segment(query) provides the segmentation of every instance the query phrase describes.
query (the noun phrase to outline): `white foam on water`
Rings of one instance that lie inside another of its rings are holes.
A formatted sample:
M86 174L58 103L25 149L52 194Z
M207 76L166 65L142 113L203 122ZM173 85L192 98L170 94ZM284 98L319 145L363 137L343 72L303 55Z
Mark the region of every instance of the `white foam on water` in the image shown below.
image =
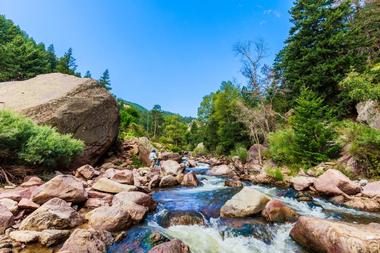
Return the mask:
M241 236L226 232L223 236L215 224L209 227L205 227L197 225L187 226L180 225L176 226L172 226L162 231L170 237L178 238L188 245L193 253L263 253L286 252L296 252L292 244L288 242L289 236L289 232L292 226L291 223L274 227L273 235L273 240L271 244L267 244L261 240L257 239L252 236Z

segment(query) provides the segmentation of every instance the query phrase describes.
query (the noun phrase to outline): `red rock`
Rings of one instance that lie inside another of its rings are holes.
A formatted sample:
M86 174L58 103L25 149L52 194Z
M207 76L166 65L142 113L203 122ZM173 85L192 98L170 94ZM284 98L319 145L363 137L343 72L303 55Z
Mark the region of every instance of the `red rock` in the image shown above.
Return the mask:
M325 195L333 195L331 196L340 195L353 195L359 193L361 189L360 185L352 181L347 177L339 171L334 169L329 169L315 180L314 186L317 191Z
M128 192L124 191L126 192L122 192L115 195L112 202L113 205L118 205L122 204L126 202L133 202L140 205L147 207L152 211L156 208L157 204L152 198L151 195L145 193L139 192Z
M113 180L123 184L134 185L134 179L133 172L129 170L116 170L116 173L110 178Z
M181 185L188 186L198 186L199 184L199 182L195 173L194 172L190 172L186 174L183 178Z
M4 233L7 228L13 225L14 221L14 217L12 213L4 206L0 205L0 235Z
M369 197L380 197L380 181L375 181L377 182L373 182L369 183L363 187L362 194Z
M181 241L177 239L173 240L171 240L171 241L160 244L152 248L148 253L190 253L190 248Z
M41 206L38 204L37 204L31 200L30 199L22 198L18 204L18 206L20 209L24 209L33 210L37 209Z
M86 214L86 218L89 222L89 225L93 228L99 230L105 230L111 232L116 232L124 230L131 226L133 222L129 213L128 209L121 206L103 206L97 208Z
M39 186L42 185L44 183L43 180L36 176L33 176L30 178L25 182L20 185L23 187Z
M92 166L87 164L80 167L76 170L76 176L78 177L82 177L88 180L89 180L98 175L99 175L99 172L95 170Z
M314 184L314 183L316 179L317 178L311 177L302 176L298 176L291 179L291 183L293 184L294 189L298 191L302 191L307 189Z
M280 201L272 199L266 205L263 211L262 212L263 217L267 220L273 222L279 222L294 221L298 218L298 214L293 210Z
M380 225L378 224L372 223L368 225L362 225L349 223L339 222L323 219L301 216L290 232L291 237L298 243L314 252L329 253L336 253L379 252L380 246Z
M58 175L46 183L40 186L35 190L33 191L32 196L32 200L37 203L40 204L44 203L49 200L53 198L59 198L69 202L78 203L85 201L87 198L87 193L84 188L84 186L82 182L76 178L70 175Z

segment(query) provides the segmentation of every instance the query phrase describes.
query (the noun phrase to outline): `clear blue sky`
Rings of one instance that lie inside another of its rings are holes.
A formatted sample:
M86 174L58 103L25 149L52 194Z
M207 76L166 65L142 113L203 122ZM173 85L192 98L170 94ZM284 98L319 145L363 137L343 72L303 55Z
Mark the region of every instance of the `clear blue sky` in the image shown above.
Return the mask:
M38 42L53 43L58 54L62 55L69 47L73 48L75 57L82 73L89 69L96 79L107 67L110 71L113 91L117 96L140 104L150 109L156 104L160 104L163 109L189 116L195 116L202 97L217 89L222 81L235 79L242 81L239 59L234 57L232 46L239 41L264 39L270 50L267 62L271 63L274 56L282 47L290 26L288 11L292 4L292 0L0 0L0 13L11 19Z

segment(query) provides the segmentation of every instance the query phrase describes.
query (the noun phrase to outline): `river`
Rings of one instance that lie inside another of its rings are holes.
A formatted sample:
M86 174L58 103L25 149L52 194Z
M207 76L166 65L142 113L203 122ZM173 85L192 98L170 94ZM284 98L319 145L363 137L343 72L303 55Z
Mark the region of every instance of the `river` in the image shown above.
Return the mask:
M159 232L170 238L178 238L188 245L193 253L266 253L287 252L308 253L290 238L289 233L293 225L292 223L278 224L269 223L259 216L250 218L228 219L219 217L219 210L224 203L240 190L239 188L224 187L225 178L206 175L209 167L205 164L195 168L186 170L196 172L201 185L197 187L177 187L154 192L153 197L159 204L157 210L148 216L145 222L128 230L127 235L122 241L114 244L109 248L108 253L143 253L152 248L150 236L153 232ZM301 215L311 216L355 223L361 223L380 222L380 214L364 212L335 205L324 199L316 198L309 202L300 202L295 199L296 192L292 189L285 189L255 185L245 182L245 186L253 188L285 203ZM192 213L204 220L204 225L183 225L167 226L169 217L178 213Z

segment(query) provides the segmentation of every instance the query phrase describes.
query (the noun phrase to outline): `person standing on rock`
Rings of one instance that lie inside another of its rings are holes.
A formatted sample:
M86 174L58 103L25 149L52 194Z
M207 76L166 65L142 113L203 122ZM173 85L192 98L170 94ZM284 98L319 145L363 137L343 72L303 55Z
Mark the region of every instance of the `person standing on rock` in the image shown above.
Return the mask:
M157 155L157 151L154 149L152 149L151 153L149 155L149 159L151 162L151 168L156 168L154 167L159 166L158 156Z

